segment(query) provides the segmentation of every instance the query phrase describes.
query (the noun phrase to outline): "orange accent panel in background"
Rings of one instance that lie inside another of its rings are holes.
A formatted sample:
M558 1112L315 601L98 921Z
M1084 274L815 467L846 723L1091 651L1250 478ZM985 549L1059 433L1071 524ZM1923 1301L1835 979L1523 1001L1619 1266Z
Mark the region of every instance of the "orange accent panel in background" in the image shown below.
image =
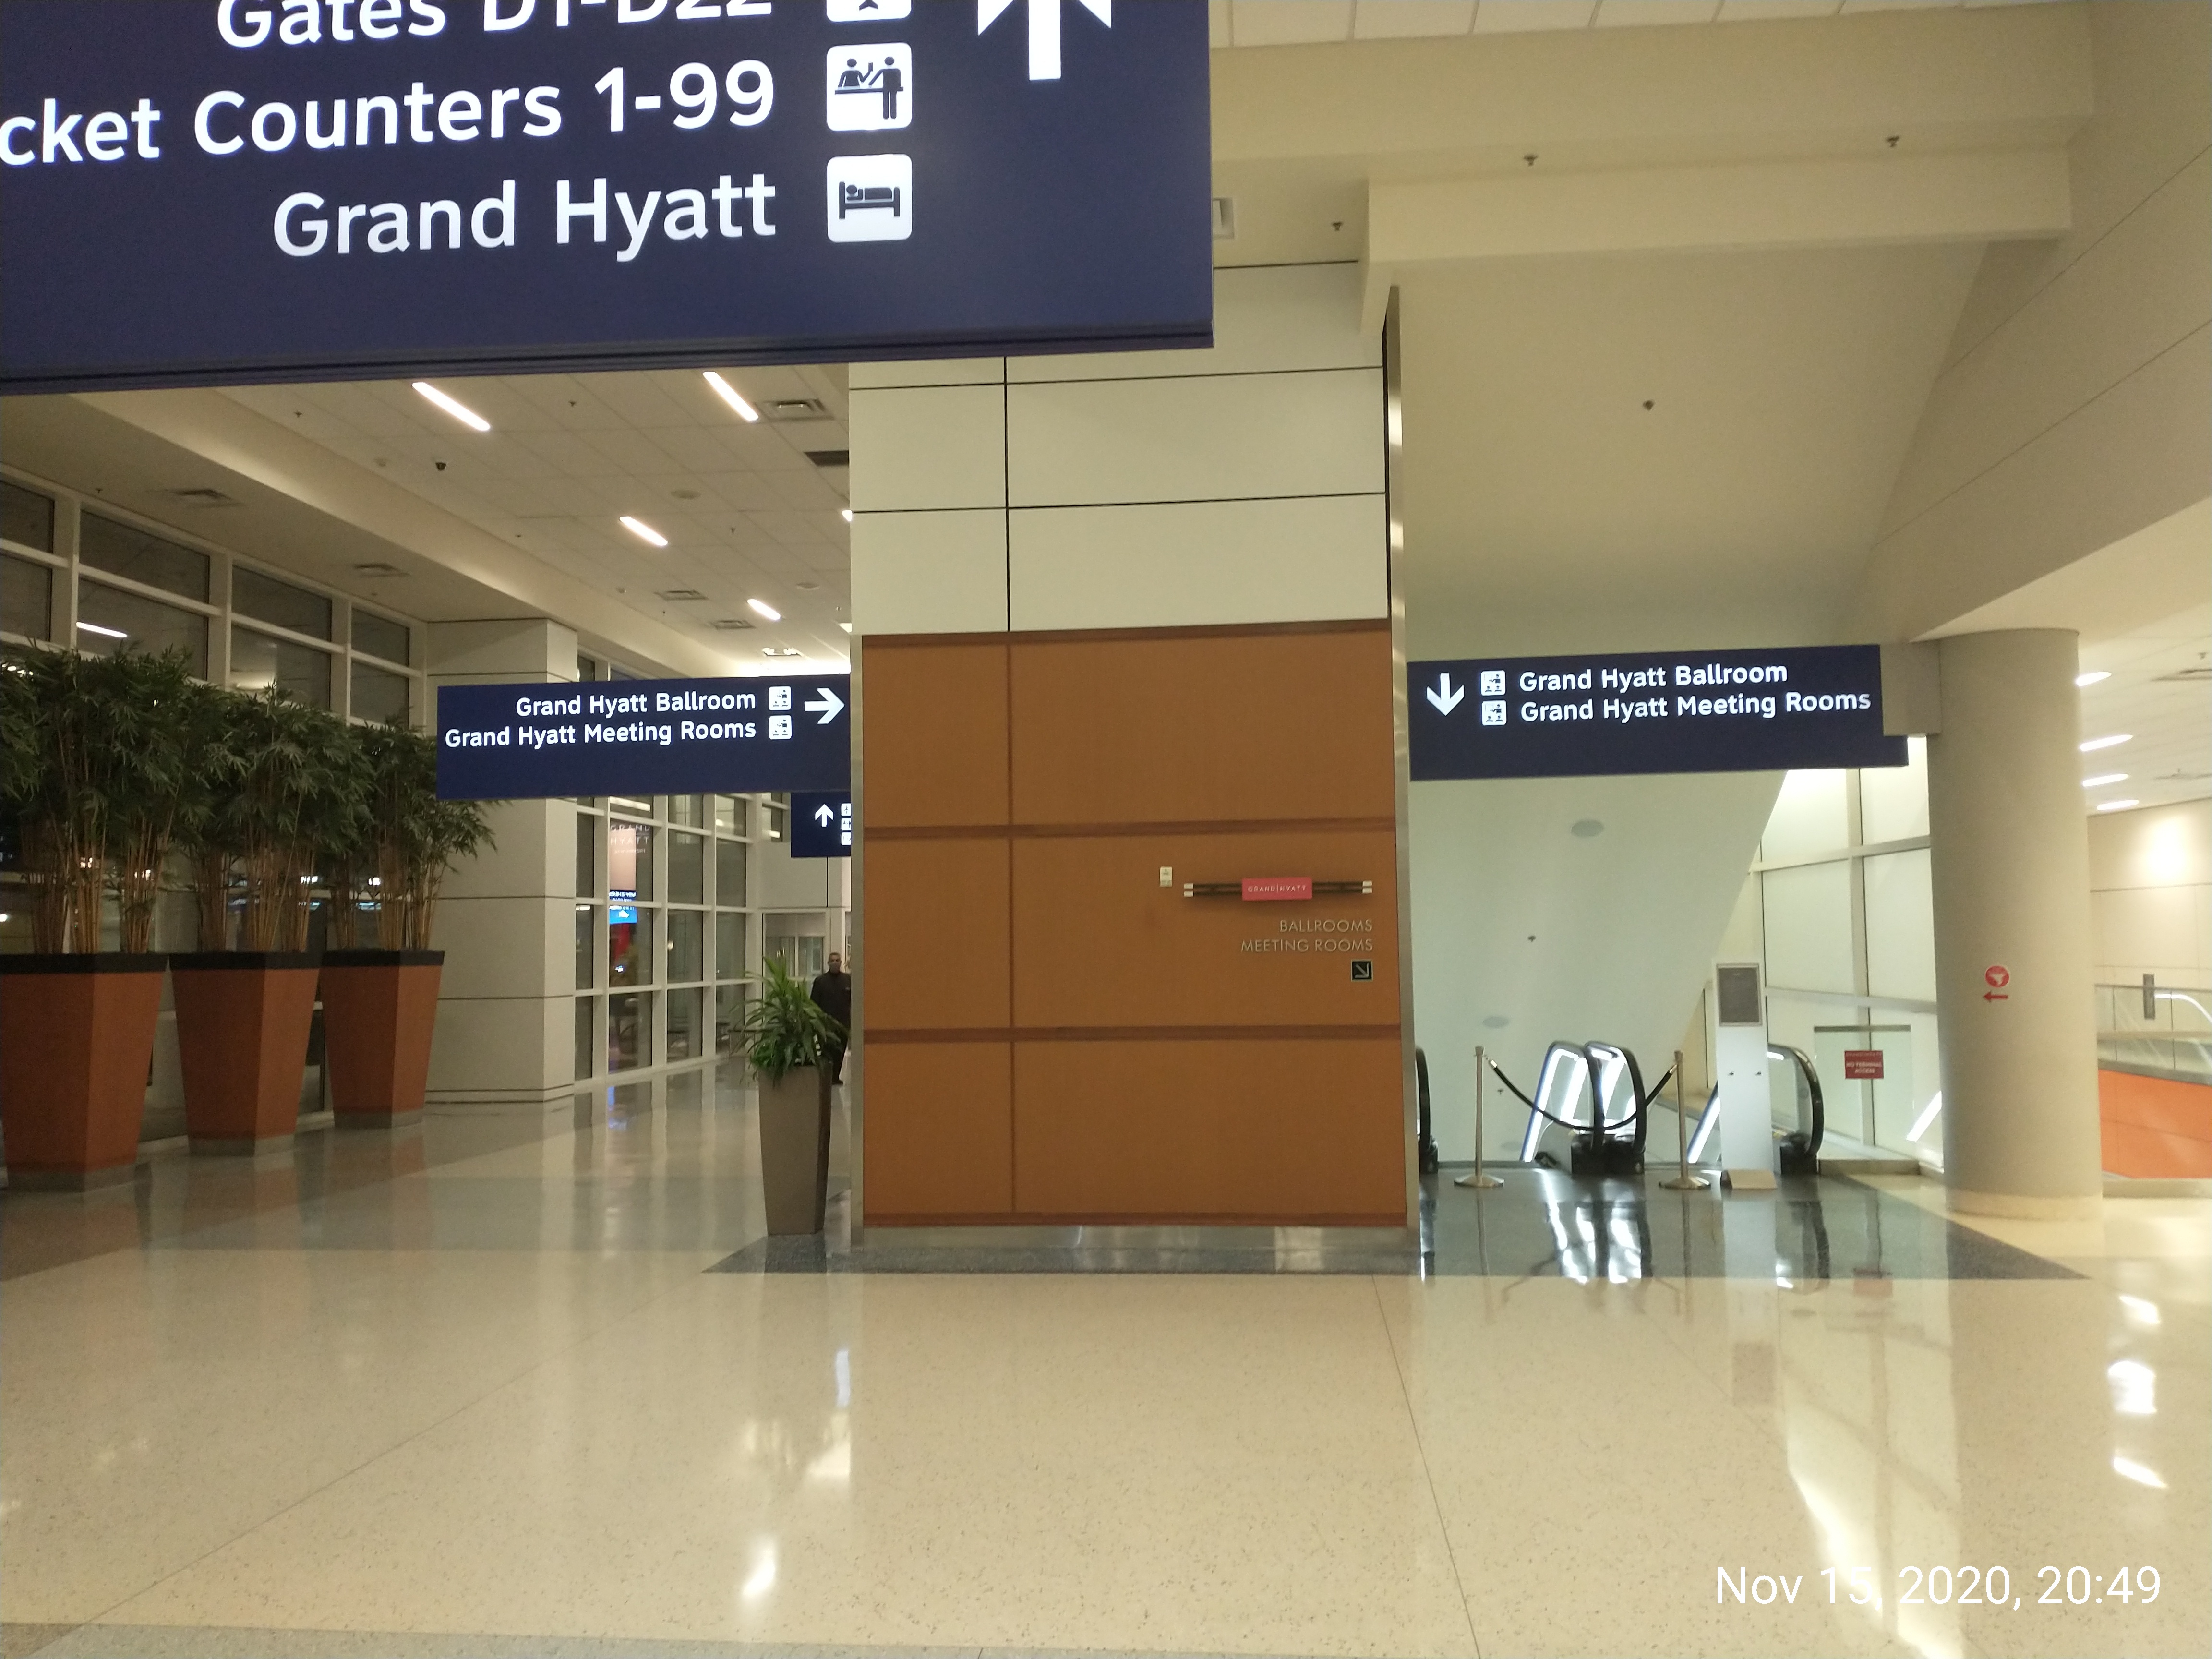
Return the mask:
M1014 1024L1025 1027L1103 1026L1392 1024L1400 1021L1395 836L1389 831L1285 833L1018 839L1014 843ZM1372 896L1326 896L1307 902L1248 903L1233 897L1183 898L1182 883L1280 875L1375 881ZM1373 963L1372 981L1352 980L1352 960ZM1172 867L1176 885L1161 888L1158 871ZM1329 931L1328 923L1353 924L1350 931Z
M866 847L860 958L864 974L864 1028L1003 1028L1009 1024L1009 863L1007 842L997 839L886 840Z
M1017 1042L1014 1059L1015 1213L1017 1217L1403 1226L1406 1156L1398 1037L1302 1042L1287 1034L1281 1040ZM870 1174L869 1213L878 1206Z
M913 636L863 637L860 641L863 789L860 806L865 827L997 824L1007 821L1007 647L1002 643L939 643Z
M1394 816L1392 657L1387 623L1307 631L1266 629L1232 636L1208 631L1145 637L1015 637L1012 649L1013 817L1018 823L1237 821Z
M975 1218L1004 1218L1012 1208L1011 1048L1006 1043L879 1044L868 1049L863 1133L865 1198L867 1219L879 1224L951 1222Z
M2212 1086L2100 1069L2099 1081L2104 1170L2113 1174L2135 1178L2212 1178Z

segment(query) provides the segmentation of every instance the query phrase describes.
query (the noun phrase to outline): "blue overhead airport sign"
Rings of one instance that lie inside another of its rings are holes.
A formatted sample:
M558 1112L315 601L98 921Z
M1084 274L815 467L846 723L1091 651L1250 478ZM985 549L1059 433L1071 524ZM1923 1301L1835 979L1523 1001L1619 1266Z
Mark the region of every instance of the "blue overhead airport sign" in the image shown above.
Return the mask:
M848 788L849 775L849 675L776 678L755 678L445 686L438 691L438 792L443 799L520 799L634 793L743 793Z
M6 0L0 33L0 390L15 392L224 382L1190 346L1211 343L1210 146L1206 8L1150 0Z
M1884 734L1878 646L1832 647L1415 662L1407 664L1412 780L1425 780L1879 767L1906 763L1905 739Z
M850 858L852 844L853 811L849 788L842 791L792 794L789 804L790 856L801 859Z

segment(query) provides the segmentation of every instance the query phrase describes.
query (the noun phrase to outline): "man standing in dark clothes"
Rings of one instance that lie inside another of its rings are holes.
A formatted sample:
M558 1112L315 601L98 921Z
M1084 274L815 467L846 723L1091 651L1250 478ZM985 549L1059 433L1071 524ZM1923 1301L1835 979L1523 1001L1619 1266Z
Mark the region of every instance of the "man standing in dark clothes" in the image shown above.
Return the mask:
M811 1000L837 1022L842 1030L849 1032L852 1006L852 981L842 969L841 957L836 952L829 955L826 970L813 980L810 991ZM826 1046L824 1059L831 1073L833 1083L842 1083L842 1066L848 1043L842 1037Z

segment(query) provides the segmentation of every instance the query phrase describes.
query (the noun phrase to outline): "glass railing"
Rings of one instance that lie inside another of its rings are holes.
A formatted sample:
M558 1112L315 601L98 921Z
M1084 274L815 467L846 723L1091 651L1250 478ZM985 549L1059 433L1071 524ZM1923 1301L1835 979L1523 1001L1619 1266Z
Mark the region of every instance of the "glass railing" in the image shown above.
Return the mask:
M2149 981L2130 985L2100 984L2096 988L2099 1064L2101 1068L2212 1085L2212 989L2166 986Z

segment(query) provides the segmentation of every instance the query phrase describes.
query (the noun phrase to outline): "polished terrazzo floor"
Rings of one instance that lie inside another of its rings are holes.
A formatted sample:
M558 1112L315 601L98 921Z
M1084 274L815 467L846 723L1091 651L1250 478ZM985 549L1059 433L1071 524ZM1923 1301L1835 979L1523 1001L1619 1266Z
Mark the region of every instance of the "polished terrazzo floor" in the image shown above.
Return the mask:
M887 1233L764 1249L750 1103L696 1074L556 1112L433 1117L411 1133L306 1135L293 1155L251 1163L158 1155L132 1188L0 1200L0 1648L50 1655L958 1653L2203 1655L2212 1636L2212 1201L2113 1200L2096 1224L1960 1223L1923 1182L1813 1181L1764 1198L1589 1188L1525 1170L1484 1198L1441 1184L1418 1244L1194 1235L1149 1256L1111 1236L1033 1237L962 1265Z

